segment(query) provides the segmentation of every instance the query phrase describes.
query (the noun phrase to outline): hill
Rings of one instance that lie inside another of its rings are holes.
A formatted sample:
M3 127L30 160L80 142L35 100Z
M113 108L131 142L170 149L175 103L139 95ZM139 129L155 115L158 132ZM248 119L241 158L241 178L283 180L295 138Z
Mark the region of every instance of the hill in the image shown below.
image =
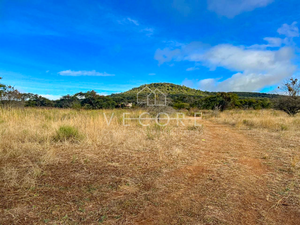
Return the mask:
M136 94L140 91L146 87L148 87L153 90L158 89L167 95L183 95L202 96L206 96L205 92L195 89L187 87L182 85L178 85L170 83L153 83L149 84L145 84L120 94L130 95L132 94Z
M170 83L153 83L149 84L145 84L122 93L109 95L114 101L118 103L123 102L136 102L137 93L141 91L146 87L150 88L152 90L158 89L162 92L167 95L167 98L173 101L178 102L176 101L185 102L192 102L196 100L209 95L209 94L210 93L199 90L187 87L182 85L178 85Z
M221 92L211 92L203 91L187 87L182 85L178 85L170 83L153 83L149 84L145 84L122 93L109 95L117 102L135 102L136 100L137 93L142 90L146 87L148 87L152 90L158 89L167 95L171 99L176 102L180 101L181 102L192 102L201 98L216 95ZM255 99L273 99L278 97L281 95L253 92L229 92L227 93L235 94L241 99L246 99L250 98Z
M158 89L167 95L180 95L199 96L203 97L207 96L214 95L221 92L213 92L203 91L196 89L187 87L183 85L178 85L171 83L152 83L150 84L145 84L122 93L117 94L113 94L110 96L120 96L124 95L128 96L135 95L140 91L146 87L148 87L153 90ZM270 99L279 97L280 95L276 94L272 94L255 92L227 92L230 93L235 94L239 96L241 98L270 98Z

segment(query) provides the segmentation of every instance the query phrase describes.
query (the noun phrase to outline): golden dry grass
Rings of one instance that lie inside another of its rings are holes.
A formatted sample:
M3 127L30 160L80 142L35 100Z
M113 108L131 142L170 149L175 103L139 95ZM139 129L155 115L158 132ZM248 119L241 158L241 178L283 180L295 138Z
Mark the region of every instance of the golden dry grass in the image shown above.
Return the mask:
M166 127L157 126L152 122L149 127L143 127L136 121L128 121L129 126L123 126L123 110L85 111L50 109L0 109L0 199L0 224L152 224L299 224L299 138L297 126L300 117L290 118L278 111L230 111L222 113L217 117L206 116L208 120L202 121L205 127L195 127L192 122L185 121L185 126L178 126L174 120ZM130 116L138 117L142 111L130 110ZM114 114L111 124L107 125L113 112ZM236 126L220 125L224 123Z
M229 111L225 111L214 116L212 115L209 116L211 121L222 123L229 124L234 126L240 129L264 129L272 132L281 131L290 131L291 134L299 135L300 129L299 130L300 124L300 114L293 117L288 115L284 112L275 110L231 110Z

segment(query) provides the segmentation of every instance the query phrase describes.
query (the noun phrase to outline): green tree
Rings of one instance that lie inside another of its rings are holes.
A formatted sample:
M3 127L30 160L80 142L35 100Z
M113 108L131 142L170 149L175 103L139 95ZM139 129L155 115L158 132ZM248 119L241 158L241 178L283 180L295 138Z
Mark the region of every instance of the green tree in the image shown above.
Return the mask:
M36 95L32 94L26 94L28 99L25 104L25 106L30 107L53 107L54 105L54 103L50 100L41 96L34 94Z
M290 80L285 83L282 87L278 87L285 93L286 96L283 96L277 100L276 104L276 108L283 111L292 116L293 116L300 112L300 96L299 98L300 90L300 81L297 79L291 78Z
M5 85L0 83L0 97L1 105L12 106L23 106L24 101L23 94L22 94L12 86L8 85ZM0 77L0 81L2 78L3 77Z

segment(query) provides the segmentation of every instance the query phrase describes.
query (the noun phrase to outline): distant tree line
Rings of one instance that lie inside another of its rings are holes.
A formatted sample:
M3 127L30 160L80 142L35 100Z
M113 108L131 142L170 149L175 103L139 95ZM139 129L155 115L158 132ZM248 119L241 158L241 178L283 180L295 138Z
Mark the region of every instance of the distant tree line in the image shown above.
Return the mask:
M36 95L31 95L27 101L25 102L25 106L30 107L53 107L60 108L89 109L112 109L117 107L117 103L111 98L107 96L103 96L99 95L94 91L88 91L90 92L83 93L81 92L74 95L67 95L62 97L58 100L56 100L52 101L46 98Z
M284 111L290 115L294 115L300 112L300 81L296 79L290 79L281 88L287 93L283 96L277 95L270 95L262 93L235 92L218 92L214 93L208 92L204 92L177 85L166 83L153 84L149 85L152 89L156 88L163 89L167 94L167 99L168 105L176 109L188 109L193 108L213 110L217 109L221 111L229 109L262 109L275 108ZM145 85L120 94L114 94L107 96L100 95L93 91L89 91L85 93L81 92L71 95L62 96L59 100L50 100L37 94L25 93L21 93L12 86L0 84L0 105L5 106L45 107L67 108L80 109L105 109L124 108L129 106L138 107L144 107L136 103L136 96L139 90L143 89Z
M59 100L50 100L37 94L25 93L21 93L13 87L2 84L0 84L0 101L2 105L33 107L50 107L63 108L86 109L102 109L125 108L130 102L134 106L138 106L136 100L136 93L139 91L136 88L124 93L107 96L98 95L95 91L89 91L85 93L82 92L71 95L62 96ZM170 84L166 83L163 90L170 93L168 96L168 101L169 105L176 109L188 109L192 108L207 109L213 109L217 108L223 110L237 108L250 108L255 109L270 108L272 104L269 98L263 98L259 99L255 98L246 98L240 99L237 94L231 93L213 93L210 95L204 92L196 90L191 92L189 88L180 86L178 91L178 85ZM175 91L181 92L178 95ZM158 88L162 89L161 84ZM152 88L156 88L155 84Z
M46 98L36 95L30 95L25 102L25 106L30 107L48 107L84 109L102 109L125 108L128 103L133 103L133 106L138 107L142 107L139 105L137 105L135 98L127 98L124 96L103 96L99 95L94 91L88 91L90 92L83 93L81 92L74 95L67 95L62 97L58 100L52 101ZM222 111L228 109L240 108L245 109L266 109L272 107L272 103L269 98L255 99L254 98L240 99L236 94L230 93L216 93L216 94L209 96L204 97L200 96L190 96L174 95L168 96L169 105L177 109L188 109L192 108L207 109L218 109Z
M246 109L267 109L272 107L272 102L267 98L260 98L262 99L252 98L240 99L237 94L221 92L222 93L216 93L210 96L204 97L201 98L190 103L188 102L184 102L177 99L176 100L173 104L173 107L180 109L183 108L189 109L190 108L209 109L213 110L214 109L218 109L221 111L228 109L233 109L237 108Z
M0 84L0 105L19 106L23 105L23 104L26 99L26 95L25 95L21 93L12 86L8 85L5 85L1 83ZM2 78L1 76L0 78L0 82L1 82Z

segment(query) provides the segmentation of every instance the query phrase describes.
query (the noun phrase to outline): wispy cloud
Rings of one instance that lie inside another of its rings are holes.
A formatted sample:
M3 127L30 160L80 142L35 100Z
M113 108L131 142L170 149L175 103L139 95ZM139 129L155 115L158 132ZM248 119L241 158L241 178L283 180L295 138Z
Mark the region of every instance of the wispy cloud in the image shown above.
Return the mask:
M126 24L132 24L136 26L138 26L141 24L136 20L132 19L129 17L121 19L119 19L117 21L118 23L123 25Z
M200 69L199 68L195 66L193 67L187 68L186 71L192 71Z
M284 37L286 38L270 37L265 37L264 40L269 43L259 45L257 44L250 46L249 49L258 49L275 48L283 46L281 45L286 45L290 46L295 45L293 38L298 37L299 37L299 30L297 26L296 27L297 22L293 22L291 25L285 24L284 24L277 30L278 34L286 36Z
M277 31L278 33L286 36L291 38L295 37L299 37L299 30L297 26L296 27L297 22L293 22L291 25L285 24L282 25Z
M147 28L149 27L142 29L141 32L144 33L145 33L145 35L150 37L151 36L154 34L154 29L152 28Z
M149 73L148 75L152 76L156 75L156 73Z
M190 80L186 78L182 83L182 85L186 86L187 87L193 88L197 88L197 86L195 84L198 82L194 80Z
M109 74L105 72L101 73L102 72L98 72L94 70L90 71L80 71L64 70L66 71L62 71L58 72L59 75L64 76L115 76L115 74Z
M117 20L118 23L122 25L128 26L128 30L129 28L130 30L144 34L149 37L153 35L154 33L154 28L148 27L142 24L137 20L133 19L129 17L127 17Z
M272 0L209 0L207 1L208 5L208 9L215 12L221 16L225 16L229 18L232 18L242 13L242 12L251 11L255 9L256 8L264 7L268 5L274 1Z
M286 41L280 38L272 37L265 37L264 40L268 43L266 44L255 44L248 47L248 49L261 49L272 48L281 47L283 43L287 42Z
M127 20L132 23L136 25L137 26L139 26L139 22L136 20L132 19L128 17Z

